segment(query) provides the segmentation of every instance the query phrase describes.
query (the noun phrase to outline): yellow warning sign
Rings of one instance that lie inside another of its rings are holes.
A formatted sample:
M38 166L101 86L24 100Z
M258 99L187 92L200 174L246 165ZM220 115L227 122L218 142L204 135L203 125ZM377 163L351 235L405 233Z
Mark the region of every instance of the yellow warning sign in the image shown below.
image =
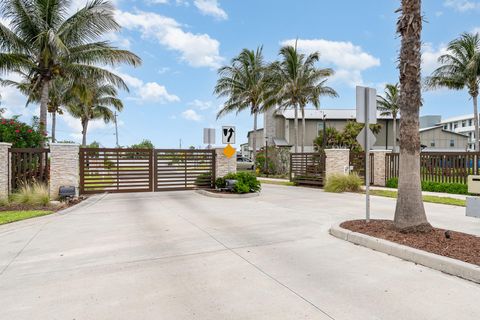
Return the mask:
M229 144L224 148L223 153L227 158L230 158L235 155L236 151L236 149L234 148Z

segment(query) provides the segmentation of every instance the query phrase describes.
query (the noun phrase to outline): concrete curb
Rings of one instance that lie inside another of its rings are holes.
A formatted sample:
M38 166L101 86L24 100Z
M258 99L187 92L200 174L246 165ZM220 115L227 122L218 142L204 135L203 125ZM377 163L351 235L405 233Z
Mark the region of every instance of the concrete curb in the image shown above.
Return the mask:
M257 197L261 194L259 192L243 194L224 194L216 193L205 190L199 189L200 190L195 190L195 192L204 196L215 198L222 198L235 199L250 198Z
M343 240L381 252L437 270L455 276L478 283L480 283L480 266L478 266L454 259L427 252L385 240L373 237L341 228L339 224L331 227L329 231L331 235Z

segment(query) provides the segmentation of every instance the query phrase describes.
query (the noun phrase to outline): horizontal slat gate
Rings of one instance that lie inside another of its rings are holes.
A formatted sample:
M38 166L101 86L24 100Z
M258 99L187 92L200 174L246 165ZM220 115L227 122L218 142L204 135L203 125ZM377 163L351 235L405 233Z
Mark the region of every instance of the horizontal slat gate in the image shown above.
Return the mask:
M80 193L85 194L101 193L106 192L112 193L131 192L147 192L152 191L152 155L153 151L149 149L124 149L102 148L82 148L80 151Z
M154 155L155 174L154 181L154 191L160 191L177 190L202 189L210 188L214 185L215 177L215 150L155 150Z
M318 186L323 186L324 182L325 174L325 153L321 152L322 153L291 153L290 164L290 180L295 183L300 184Z

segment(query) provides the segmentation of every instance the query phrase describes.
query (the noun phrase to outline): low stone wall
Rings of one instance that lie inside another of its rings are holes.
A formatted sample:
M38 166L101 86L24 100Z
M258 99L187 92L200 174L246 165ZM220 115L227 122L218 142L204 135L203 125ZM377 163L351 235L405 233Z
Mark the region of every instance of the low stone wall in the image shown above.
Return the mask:
M216 155L216 164L215 162L216 176L217 178L222 177L228 174L229 173L236 173L237 171L237 163L235 154L232 158L227 158L223 153L224 148L217 148L215 149Z
M73 144L52 143L50 146L50 182L49 187L51 199L56 199L58 196L59 187L64 186L75 186L78 194L78 190L80 181L79 169L79 145Z

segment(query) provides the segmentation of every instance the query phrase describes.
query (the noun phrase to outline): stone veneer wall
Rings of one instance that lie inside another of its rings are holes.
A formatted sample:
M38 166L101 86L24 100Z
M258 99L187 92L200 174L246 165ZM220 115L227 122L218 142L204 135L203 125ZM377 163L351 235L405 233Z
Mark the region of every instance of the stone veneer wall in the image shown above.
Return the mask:
M236 155L230 158L227 158L223 153L223 148L217 148L215 149L216 153L216 164L215 162L216 176L217 178L222 177L229 173L236 173L237 171L237 166Z
M371 152L374 154L374 179L373 184L376 186L385 186L386 170L386 154L392 152L389 150L375 150Z
M79 145L74 144L56 143L52 143L50 146L50 182L49 187L51 199L56 199L58 196L59 186L75 186L78 194L80 180L79 155Z
M326 171L325 175L327 177L333 174L348 174L349 163L349 159L350 151L347 149L325 149L326 159Z
M0 142L0 199L8 197L9 191L10 178L9 169L9 162L8 160L9 154L8 150L13 145L9 143Z

